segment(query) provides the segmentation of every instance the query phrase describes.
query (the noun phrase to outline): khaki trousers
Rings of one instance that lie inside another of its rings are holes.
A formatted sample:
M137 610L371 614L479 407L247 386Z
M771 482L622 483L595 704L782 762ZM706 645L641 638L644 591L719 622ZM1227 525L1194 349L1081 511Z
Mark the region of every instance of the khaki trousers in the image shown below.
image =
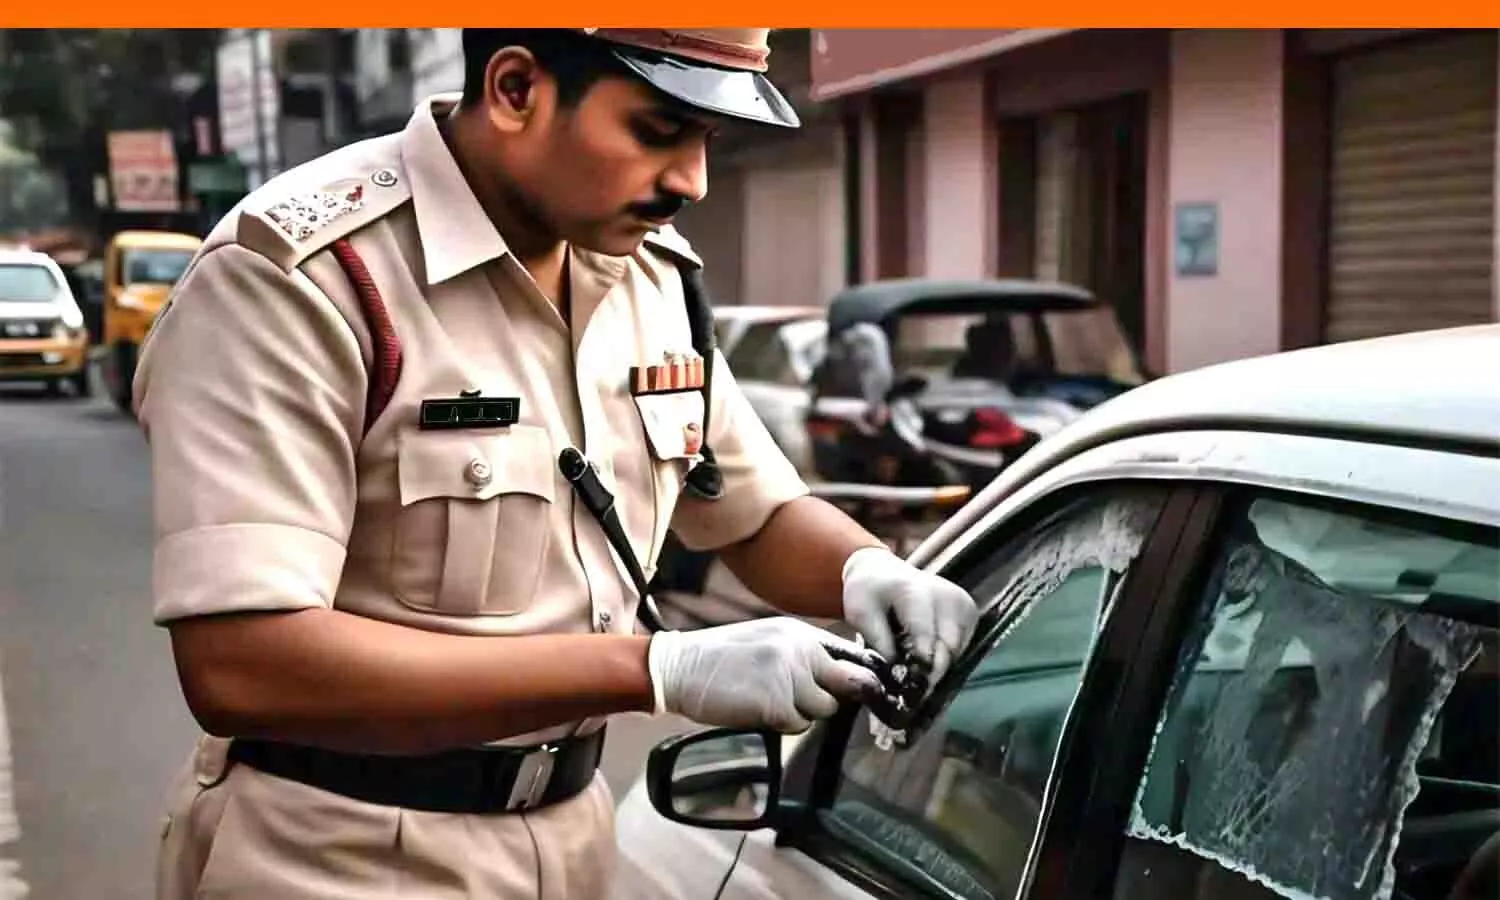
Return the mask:
M603 900L615 865L616 853L613 799L601 774L582 794L560 804L527 813L475 816L414 811L363 803L256 771L245 765L226 766L227 741L203 737L174 786L158 855L157 900L212 898L239 900L358 900L384 897L434 900Z

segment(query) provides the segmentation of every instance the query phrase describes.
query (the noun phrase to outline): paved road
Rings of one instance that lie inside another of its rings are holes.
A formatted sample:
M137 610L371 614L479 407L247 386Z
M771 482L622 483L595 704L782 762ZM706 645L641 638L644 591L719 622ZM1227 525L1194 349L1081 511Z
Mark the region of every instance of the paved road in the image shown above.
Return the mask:
M102 400L48 399L25 388L0 389L0 900L144 900L151 896L151 868L166 787L196 733L176 686L165 633L150 624L150 548L149 471L144 443L136 427ZM680 724L627 717L612 725L604 768L618 797L639 771L647 749Z

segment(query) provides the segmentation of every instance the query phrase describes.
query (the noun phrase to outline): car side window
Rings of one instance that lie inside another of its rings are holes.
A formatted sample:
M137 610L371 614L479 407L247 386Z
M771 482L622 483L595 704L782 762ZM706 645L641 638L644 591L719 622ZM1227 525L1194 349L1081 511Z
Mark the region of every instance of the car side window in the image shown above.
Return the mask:
M794 383L795 379L787 350L779 337L778 326L773 324L757 324L749 327L732 350L727 362L738 381L784 384Z
M1284 898L1327 900L1475 900L1494 897L1500 873L1500 678L1500 634L1492 627L1500 604L1500 539L1493 530L1366 507L1263 493L1232 510L1195 623L1185 642L1131 813L1114 900Z
M1043 797L1063 728L1108 605L1142 547L1160 512L1165 491L1154 487L1093 490L1088 497L1063 507L1023 534L1006 541L970 569L949 575L969 590L984 611L970 648L933 700L945 706L909 746L883 749L872 735L870 714L861 712L844 757L836 800L821 816L829 834L873 866L935 896L957 896L972 900L1013 897L1020 883L1041 816Z

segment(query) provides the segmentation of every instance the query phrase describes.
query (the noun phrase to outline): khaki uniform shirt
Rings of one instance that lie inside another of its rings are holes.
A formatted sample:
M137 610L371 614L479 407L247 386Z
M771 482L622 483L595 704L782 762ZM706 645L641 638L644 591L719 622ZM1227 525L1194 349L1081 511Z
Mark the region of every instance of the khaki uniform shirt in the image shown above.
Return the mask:
M467 186L435 123L458 98L441 95L420 104L403 132L351 145L285 173L251 194L213 230L145 342L135 383L136 412L152 448L155 513L154 603L157 623L210 613L328 607L424 629L483 635L633 631L638 597L600 529L557 470L558 452L575 445L598 467L649 578L669 526L694 549L717 548L753 535L779 505L808 490L747 404L721 356L716 361L709 440L723 469L725 492L718 502L683 494L684 477L694 460L668 438L703 416L698 393L634 398L627 382L630 369L691 348L678 263L702 265L686 241L666 228L628 258L571 249L571 321L565 321L513 256ZM364 433L372 342L353 286L327 248L346 237L369 268L403 346L404 366L390 406ZM420 401L478 389L485 396L520 397L519 422L507 428L418 430ZM581 724L505 741L529 744L590 726Z

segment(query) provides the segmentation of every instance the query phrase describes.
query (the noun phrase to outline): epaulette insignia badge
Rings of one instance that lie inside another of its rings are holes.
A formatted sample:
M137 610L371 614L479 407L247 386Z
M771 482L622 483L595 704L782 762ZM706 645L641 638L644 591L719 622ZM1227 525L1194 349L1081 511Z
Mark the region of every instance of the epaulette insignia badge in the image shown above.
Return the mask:
M349 213L357 211L363 206L363 190L360 184L346 190L338 191L319 191L306 195L290 198L267 208L263 215L295 241L305 240L332 221Z

